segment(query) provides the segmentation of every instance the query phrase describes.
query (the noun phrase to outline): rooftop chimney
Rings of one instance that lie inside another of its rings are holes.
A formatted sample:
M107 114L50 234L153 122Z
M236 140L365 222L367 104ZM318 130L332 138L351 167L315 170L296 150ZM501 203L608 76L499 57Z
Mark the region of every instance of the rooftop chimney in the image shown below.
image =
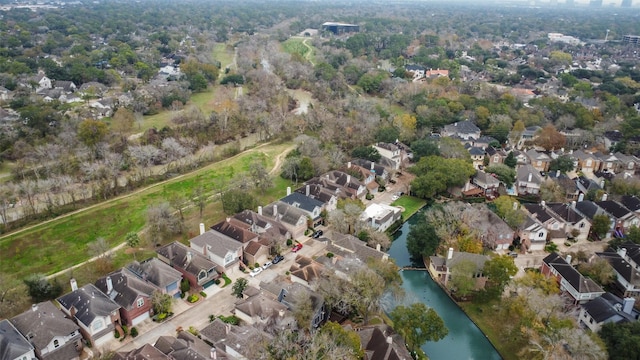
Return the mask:
M72 291L76 291L78 288L76 280L73 278L71 278L70 281L71 289Z
M602 189L604 189L605 185L605 181L604 179L600 181L600 184L599 184Z
M113 285L112 280L109 275L106 278L107 294L110 294L113 290Z
M273 214L275 218L278 214L278 208L276 204L274 204L273 207Z
M387 336L386 338L386 342L389 344L392 344L393 342L393 338L391 336Z
M261 215L262 215L262 206L258 206L258 214Z
M204 223L200 223L199 225L200 235L204 234L205 232L205 227Z
M584 201L584 193L580 193L578 198L578 202L580 202Z
M617 252L623 259L626 257L627 249L625 248L619 248Z
M351 163L350 160L347 164L347 168L351 168Z
M192 255L191 251L188 251L186 255L187 262L189 262L189 264L192 260Z
M571 255L567 255L566 258L566 262L570 265L571 265L572 257Z
M287 187L287 196L291 195L291 187Z
M346 182L349 183L351 182L351 175L347 175L347 179Z
M38 310L38 304L32 304L31 308L34 312Z
M576 201L572 201L571 204L571 208L574 209L576 208Z
M561 173L559 169L557 170L556 171L556 178L560 178L559 177Z
M529 173L528 176L528 182L531 182L532 180L532 173Z
M370 170L374 170L375 164L372 160L371 162L370 166Z
M628 314L632 314L635 302L635 298L630 297L628 298L624 298L623 301L623 306L622 311Z
M604 193L602 196L601 200L604 201L606 201L608 198L608 194Z
M306 196L309 196L310 194L310 185L306 185Z
M381 246L378 242L378 244L376 244L376 249L377 251L381 251Z
M447 259L448 260L452 259L454 250L452 249L454 248L449 248L448 252Z
M544 208L546 207L546 203L544 200L540 202L541 207Z

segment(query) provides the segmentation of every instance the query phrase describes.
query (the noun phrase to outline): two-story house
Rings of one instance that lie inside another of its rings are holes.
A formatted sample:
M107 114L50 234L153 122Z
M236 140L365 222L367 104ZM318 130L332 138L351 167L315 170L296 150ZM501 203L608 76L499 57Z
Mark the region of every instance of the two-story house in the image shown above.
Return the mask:
M531 215L527 214L524 222L518 227L517 236L519 236L522 244L527 250L534 251L542 251L545 247L548 235L548 231L543 224Z
M80 328L80 332L86 340L91 343L93 347L99 347L113 338L113 333L117 325L119 326L121 322L119 310L120 306L92 284L88 284L60 297L57 300L61 307L62 312L74 320Z
M324 222L324 220L321 215L322 210L324 204L320 201L307 196L300 193L296 192L291 193L291 188L287 187L287 195L279 201L290 205L299 209L303 211L309 219L311 219L313 227L320 225Z
M374 173L376 177L379 177L385 180L389 180L389 173L384 166L368 160L360 159L355 159L351 161L354 164L369 170Z
M196 292L213 285L224 271L222 267L216 264L203 255L180 243L176 242L171 243L161 247L156 250L159 259L180 272L183 278L189 281L191 290Z
M468 150L472 160L472 164L475 169L482 169L483 166L486 153L485 153L484 149L483 149L479 147L469 147Z
M462 261L475 263L476 269L473 276L476 280L476 289L483 289L486 281L486 278L483 273L484 264L489 260L489 257L485 255L475 254L463 252L455 252L453 248L449 248L446 259L440 256L430 256L428 270L433 278L440 282L446 287L451 279L452 269L457 264Z
M611 251L596 253L597 256L608 261L615 271L616 275L615 288L625 297L632 297L640 300L640 270L634 262L626 256L627 248L621 247L615 252Z
M157 258L151 258L141 262L135 261L127 265L127 269L141 279L153 285L162 293L167 294L175 298L181 298L180 282L182 281L182 274L178 271Z
M308 221L307 214L298 208L290 205L281 201L277 201L262 208L262 215L270 219L276 220L283 224L288 229L291 234L293 239L302 239L306 230Z
M570 204L560 203L551 203L546 206L564 222L564 228L568 236L576 241L582 241L587 240L591 227L591 223L588 218L579 213L576 209L577 204L575 201Z
M485 149L485 151L489 159L489 166L494 165L501 164L505 162L503 161L507 158L508 154L501 148L496 149L496 148L489 146Z
M453 137L457 136L465 140L477 139L481 136L481 132L479 128L472 122L468 120L464 120L466 121L456 122L452 124L445 125L441 135L444 137Z
M611 229L612 233L617 231L622 234L628 229L633 226L639 226L640 220L636 214L616 201L610 200L606 200L604 201L598 201L594 203L599 207L608 215L612 222L612 227Z
M71 320L65 317L63 313L51 302L44 302L32 305L32 308L18 315L10 320L12 324L26 339L33 346L36 357L41 360L65 359L74 360L79 359L83 346L82 337L79 326Z
M216 264L224 268L224 272L233 273L237 267L236 265L242 260L243 250L242 244L235 240L216 231L209 230L200 234L199 236L190 239L190 247L194 250L203 255Z
M160 290L153 285L142 280L125 268L123 268L97 280L94 285L120 306L120 315L123 325L131 326L135 326L144 321L149 319L153 314L153 308L151 300L153 292Z
M502 219L493 212L484 204L468 204L461 217L469 228L477 232L484 246L497 251L506 251L513 242L515 234L514 230L509 227Z
M262 215L263 211L260 205L257 213L250 210L245 210L234 215L233 217L249 226L249 230L263 238L270 240L271 246L272 248L278 246L283 247L287 240L292 238L291 232L278 220L272 219Z
M19 332L9 320L3 319L5 320L0 320L0 358L10 360L31 360L36 358L34 346Z
M270 321L273 321L273 318L284 317L285 313L289 312L287 306L279 302L273 295L269 296L263 292L259 291L257 293L244 299L239 300L235 305L235 315L241 320L247 324L253 325L256 324L265 324Z
M399 169L403 159L402 156L402 152L401 148L394 144L388 143L379 142L372 146L380 153L381 157L381 161L383 161L391 168L395 170Z
M542 260L541 273L547 277L552 276L559 282L560 290L571 297L575 304L583 304L604 294L604 290L591 279L585 277L569 264L570 260L568 261L563 258L557 253L553 252Z
M516 183L515 182L516 191L518 195L535 195L539 194L541 186L544 181L539 172L532 165L528 164L526 165L522 165L517 168Z
M363 222L369 224L374 229L381 232L385 231L395 223L401 220L402 212L400 208L383 204L372 203L366 207L360 217Z
M539 152L533 149L529 149L525 154L529 162L534 169L538 171L548 171L550 163L552 159L545 153Z
M484 196L487 197L498 197L498 190L500 185L500 181L492 174L484 172L485 171L478 170L471 180L474 185L481 189Z
M578 150L570 154L574 161L574 167L576 171L581 172L587 175L592 174L599 169L599 161L593 154L579 150Z
M580 324L586 327L595 333L599 332L603 325L610 323L630 322L637 321L638 317L638 313L634 308L635 298L626 298L622 299L611 293L607 292L601 296L581 305L580 313L578 318Z
M331 212L337 208L337 204L338 196L336 196L334 192L320 185L316 184L307 184L295 190L298 193L303 194L308 197L318 201L322 203L322 211Z

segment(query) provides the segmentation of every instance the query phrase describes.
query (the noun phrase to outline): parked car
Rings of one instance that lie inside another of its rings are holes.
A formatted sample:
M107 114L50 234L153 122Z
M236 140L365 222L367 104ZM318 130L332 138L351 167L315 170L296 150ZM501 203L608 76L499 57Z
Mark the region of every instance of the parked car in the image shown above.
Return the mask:
M254 277L263 271L262 267L257 267L252 270L251 271L250 273L251 277Z
M264 263L262 267L263 270L265 270L273 264L271 261L268 261Z
M314 232L312 236L314 238L318 238L322 236L323 235L323 231L322 230L318 230Z
M304 246L300 243L297 243L292 249L292 252L297 252Z
M277 254L279 255L276 255L272 262L274 264L276 264L284 260L284 256Z
M517 252L509 252L509 253L508 255L514 258L515 258L519 255L518 254Z

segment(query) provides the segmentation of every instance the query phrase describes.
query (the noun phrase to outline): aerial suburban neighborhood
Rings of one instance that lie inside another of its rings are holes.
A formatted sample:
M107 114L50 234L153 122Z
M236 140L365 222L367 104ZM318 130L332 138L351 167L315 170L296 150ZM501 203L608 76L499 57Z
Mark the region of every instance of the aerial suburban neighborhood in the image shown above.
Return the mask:
M640 357L640 88L638 6L632 1L497 1L484 4L421 2L393 3L286 1L56 1L0 1L0 360L279 359L632 359Z

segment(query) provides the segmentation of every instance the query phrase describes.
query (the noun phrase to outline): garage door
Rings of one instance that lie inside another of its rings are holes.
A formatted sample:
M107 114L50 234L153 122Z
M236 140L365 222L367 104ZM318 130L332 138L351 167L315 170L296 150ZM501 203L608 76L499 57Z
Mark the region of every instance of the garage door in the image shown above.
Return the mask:
M135 326L140 323L150 318L149 312L148 311L144 313L133 319L132 320L132 325Z

